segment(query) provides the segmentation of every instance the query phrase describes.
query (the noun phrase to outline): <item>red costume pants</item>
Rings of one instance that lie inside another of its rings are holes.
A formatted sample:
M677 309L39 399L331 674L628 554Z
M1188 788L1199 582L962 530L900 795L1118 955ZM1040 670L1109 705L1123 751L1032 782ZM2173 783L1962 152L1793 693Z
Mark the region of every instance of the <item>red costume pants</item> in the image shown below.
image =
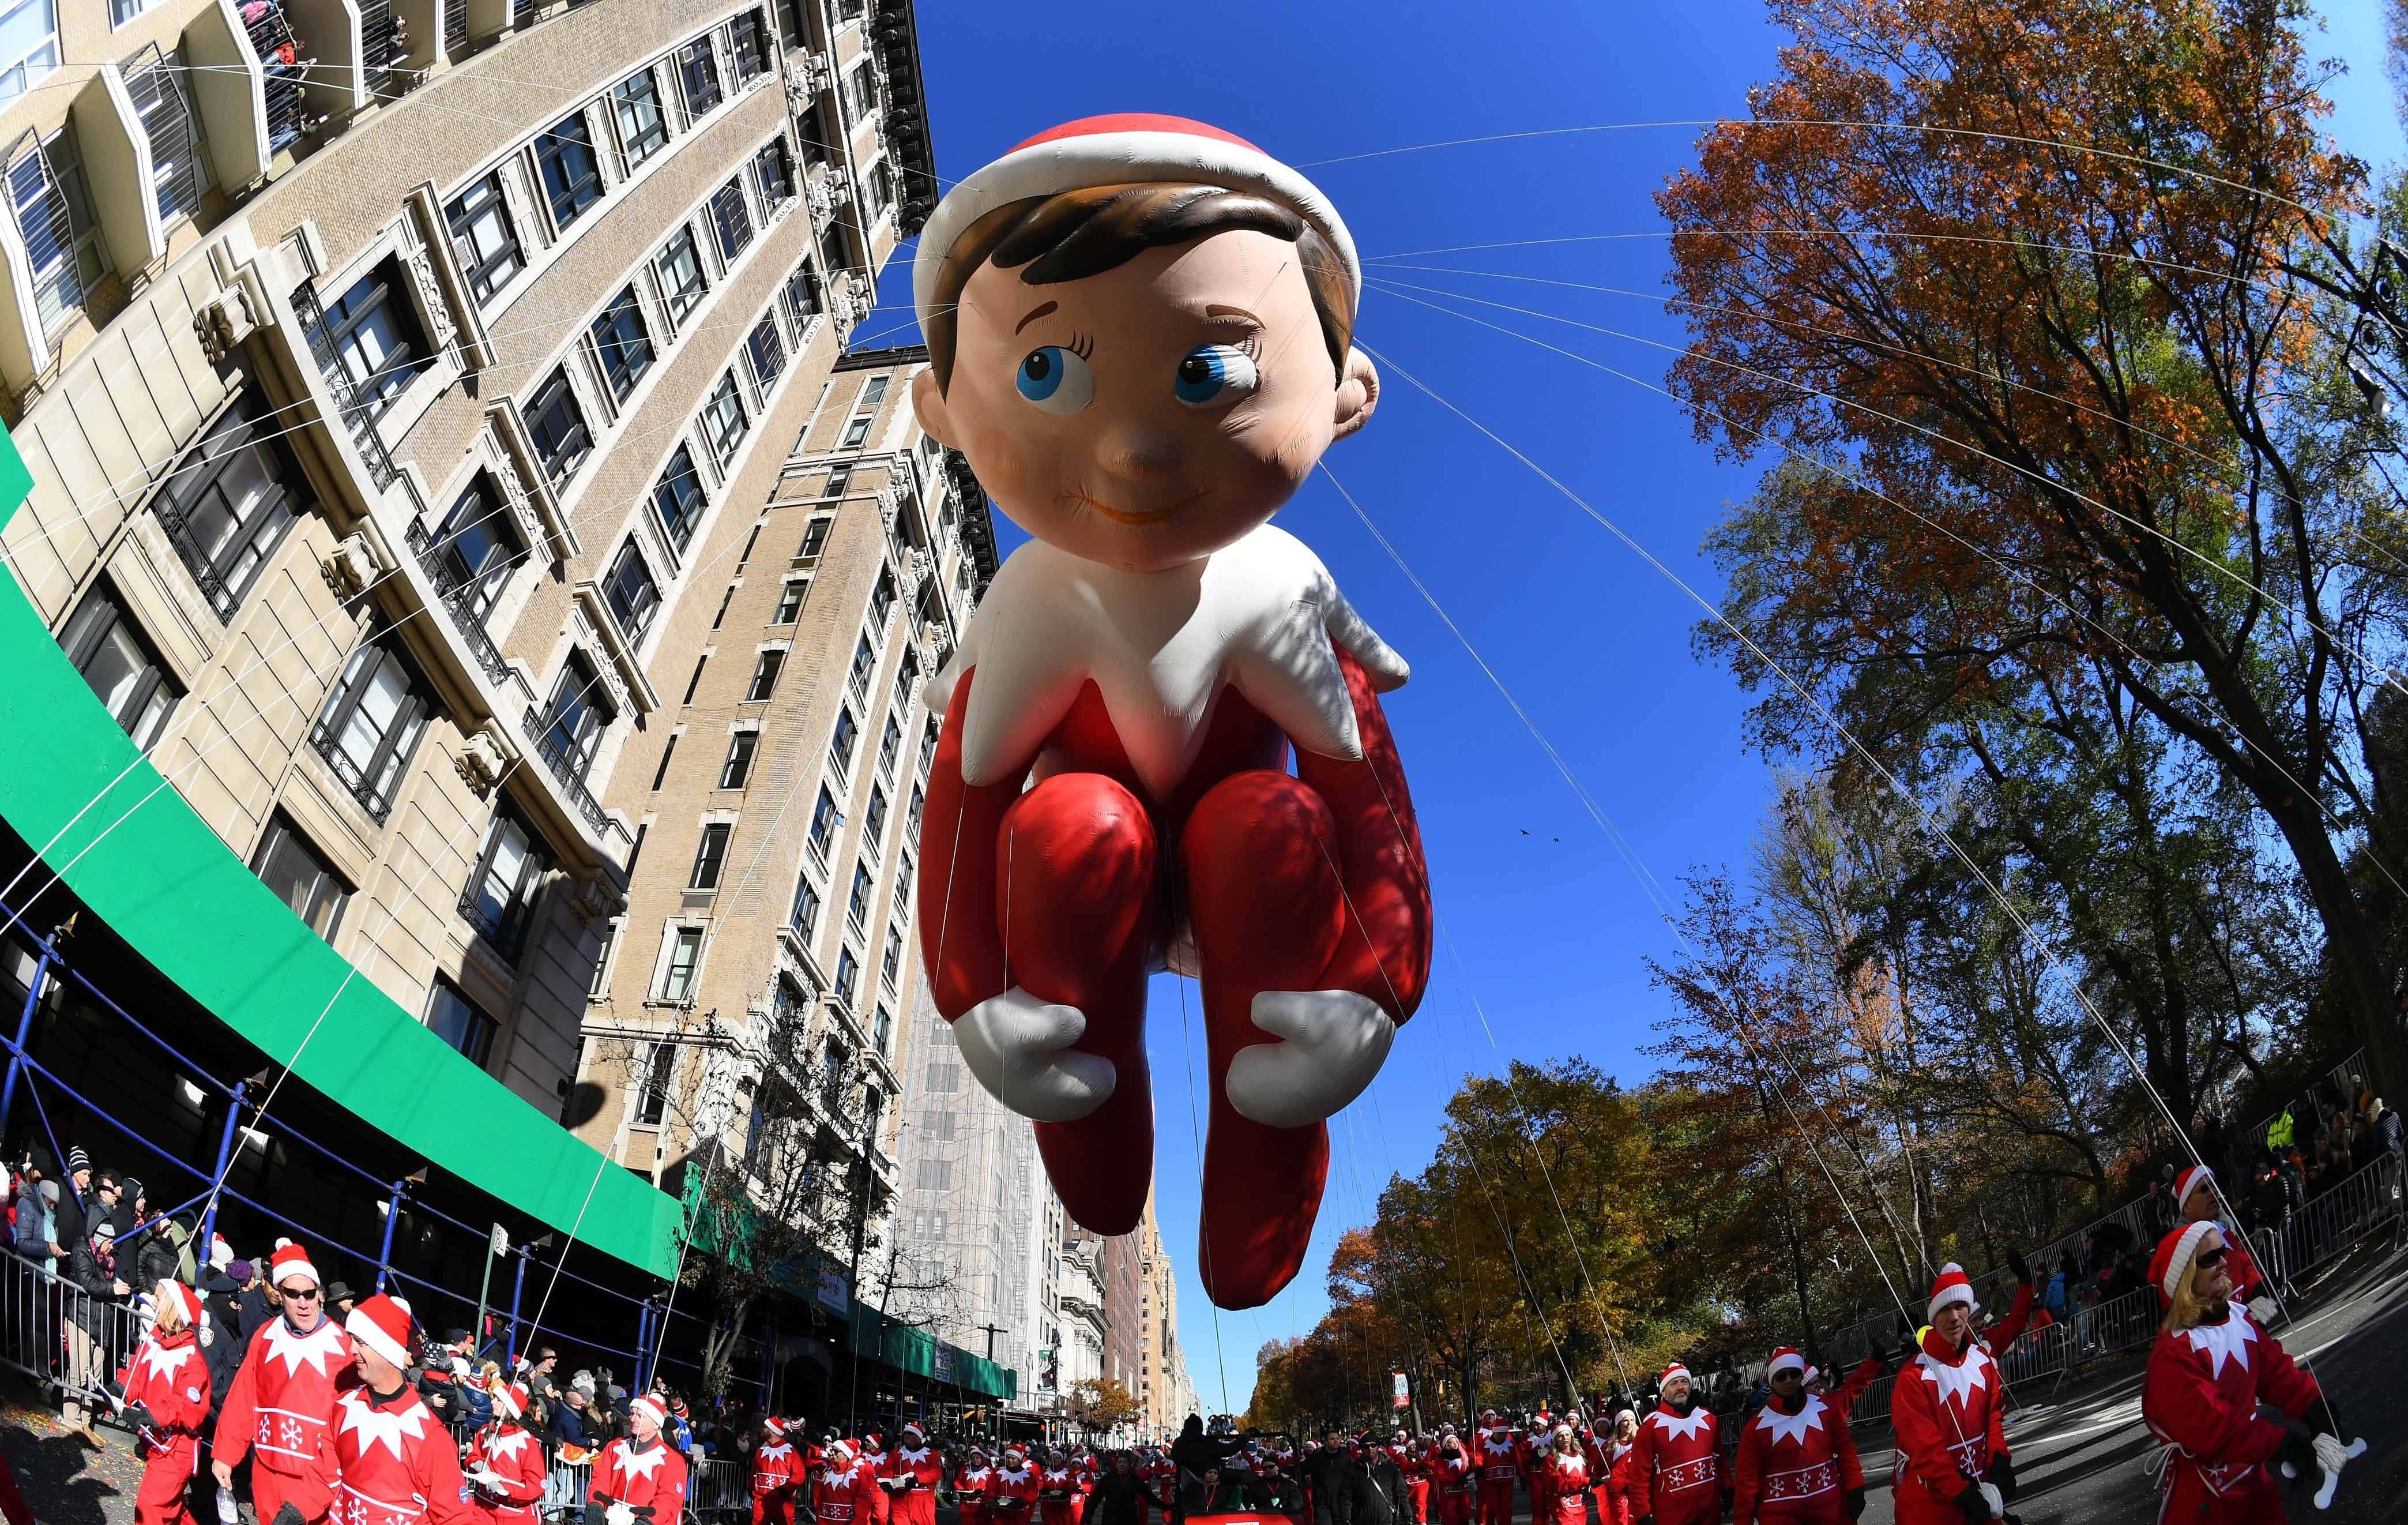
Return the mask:
M2261 1466L2237 1483L2228 1483L2221 1493L2210 1489L2196 1468L2178 1456L2170 1461L2168 1486L2158 1520L2171 1525L2283 1525L2286 1518L2277 1484Z
M329 1517L333 1501L330 1488L314 1476L298 1476L279 1473L265 1465L254 1451L251 1470L251 1492L255 1515L262 1525L271 1525L287 1503L292 1503L305 1525L319 1525Z
M752 1525L794 1525L794 1505L792 1492L781 1489L754 1492L752 1515Z
M1479 1489L1480 1525L1512 1525L1514 1485L1511 1479L1491 1480L1484 1479Z
M198 1465L198 1438L191 1435L173 1435L158 1446L146 1446L147 1458L135 1505L135 1525L190 1525L196 1518L190 1506L190 1486Z

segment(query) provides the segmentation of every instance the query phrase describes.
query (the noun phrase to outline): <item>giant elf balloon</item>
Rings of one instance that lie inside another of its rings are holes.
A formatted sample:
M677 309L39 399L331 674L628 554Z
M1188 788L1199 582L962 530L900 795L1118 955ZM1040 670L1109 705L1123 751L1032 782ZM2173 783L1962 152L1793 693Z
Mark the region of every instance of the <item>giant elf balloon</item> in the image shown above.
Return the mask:
M1374 367L1352 342L1361 270L1343 221L1304 176L1233 135L1182 118L1127 114L1077 121L1029 139L950 191L923 231L913 270L917 311L931 354L912 398L926 431L963 453L1001 510L1034 537L1007 560L927 698L944 715L924 827L917 923L937 1000L974 1076L1010 1110L1030 1118L1053 1185L1076 1221L1103 1235L1133 1230L1152 1187L1154 1113L1144 1040L1148 975L1164 967L1197 979L1210 1058L1211 1118L1203 1166L1199 1269L1209 1295L1226 1308L1259 1306L1299 1269L1326 1180L1329 1118L1368 1086L1426 988L1433 918L1423 852L1404 773L1378 695L1404 683L1408 669L1355 612L1313 552L1270 523L1330 445L1369 420L1380 390Z

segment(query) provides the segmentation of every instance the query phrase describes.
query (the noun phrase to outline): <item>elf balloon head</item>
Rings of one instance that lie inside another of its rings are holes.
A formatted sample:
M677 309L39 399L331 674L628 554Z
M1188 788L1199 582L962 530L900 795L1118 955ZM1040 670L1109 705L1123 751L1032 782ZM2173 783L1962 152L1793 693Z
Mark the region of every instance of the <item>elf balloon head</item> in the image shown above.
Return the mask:
M1363 426L1378 400L1378 374L1352 339L1361 276L1354 244L1336 210L1307 179L1239 137L1185 118L1135 114L1082 119L1030 138L949 192L923 232L914 269L915 302L932 362L914 383L914 410L931 436L961 451L1000 508L1037 539L1087 560L1132 571L1159 572L1209 556L1263 524L1289 499L1332 441Z

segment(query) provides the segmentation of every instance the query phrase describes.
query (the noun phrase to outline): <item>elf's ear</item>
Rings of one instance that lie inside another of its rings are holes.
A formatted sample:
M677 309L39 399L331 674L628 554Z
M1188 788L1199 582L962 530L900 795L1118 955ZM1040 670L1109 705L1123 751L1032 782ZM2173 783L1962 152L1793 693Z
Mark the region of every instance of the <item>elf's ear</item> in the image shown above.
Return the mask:
M1335 394L1335 425L1332 441L1348 437L1367 424L1375 410L1380 394L1380 381L1375 367L1360 349L1350 348Z
M916 418L926 434L947 448L955 448L956 442L942 392L933 368L924 368L915 377L912 388L912 402Z

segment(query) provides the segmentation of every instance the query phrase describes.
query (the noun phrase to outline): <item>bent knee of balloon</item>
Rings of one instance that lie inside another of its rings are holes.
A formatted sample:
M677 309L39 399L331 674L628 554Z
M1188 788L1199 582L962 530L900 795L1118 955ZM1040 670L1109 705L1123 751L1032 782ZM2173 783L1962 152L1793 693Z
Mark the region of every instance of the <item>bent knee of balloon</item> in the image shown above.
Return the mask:
M998 827L997 855L1014 879L1034 869L1052 883L1080 887L1082 893L1115 895L1133 893L1152 884L1156 858L1156 833L1144 805L1122 784L1099 773L1065 773L1049 778L1022 795L1008 808Z
M1327 803L1309 784L1283 772L1252 770L1223 780L1200 798L1182 832L1181 852L1197 899L1224 899L1254 908L1254 919L1268 924L1283 921L1306 900L1329 897L1337 882L1333 844L1334 822Z

